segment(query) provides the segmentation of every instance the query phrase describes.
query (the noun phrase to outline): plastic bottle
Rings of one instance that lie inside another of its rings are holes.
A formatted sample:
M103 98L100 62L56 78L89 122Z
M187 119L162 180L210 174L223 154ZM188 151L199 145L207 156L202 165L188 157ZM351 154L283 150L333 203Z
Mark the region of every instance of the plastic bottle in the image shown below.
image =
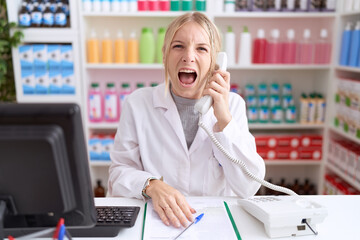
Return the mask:
M267 61L265 62L272 64L276 64L281 63L282 53L281 44L279 39L280 35L280 33L278 29L273 29L271 32L271 37L267 45L267 51L266 56L267 54Z
M66 12L65 14L63 7L62 9L63 4L62 2L58 2L57 5L57 9L55 13L55 26L58 27L66 27L67 25L67 21Z
M229 66L234 66L235 64L235 34L233 31L231 26L228 26L227 31L225 35L225 51L227 55L228 63Z
M298 5L296 9L295 10L299 12L304 12L308 11L308 0L299 0L298 3Z
M117 95L114 83L108 83L106 89L105 93L104 112L104 120L108 122L114 122L119 120L119 99L117 96Z
M313 43L310 38L311 37L311 33L309 29L305 29L303 33L303 39L299 42L298 51L298 63L303 64L309 64L313 63Z
M268 43L265 37L265 31L262 29L258 29L257 33L257 37L254 41L253 48L253 63L265 63L266 61L266 55L267 45Z
M195 10L198 11L206 11L206 0L196 0L195 5Z
M148 9L151 11L158 11L159 9L159 4L158 0L148 0Z
M315 114L315 122L318 123L324 123L325 121L325 120L326 102L322 95L318 93L316 101Z
M96 12L101 12L101 0L92 0L93 6L93 11Z
M138 12L139 11L148 11L149 9L149 1L147 0L138 0L137 3Z
M92 122L99 122L103 120L103 102L100 89L98 83L92 83L89 92L88 108L89 114L89 120Z
M112 47L112 41L110 38L108 30L106 29L104 33L104 37L102 41L101 40L102 50L102 63L112 63L113 61L112 56L113 52Z
M31 16L28 10L27 9L27 3L23 1L21 9L19 13L19 26L26 27L30 27L31 23Z
M225 10L225 12L235 12L235 0L225 0L224 6Z
M111 3L111 11L114 12L120 12L120 0L112 0Z
M129 1L128 4L128 11L134 13L135 11L136 13L138 9L137 6L137 0L127 0Z
M170 3L170 10L173 11L180 11L180 0L171 0Z
M330 63L331 55L331 49L332 47L330 42L328 39L328 34L326 29L321 29L320 34L320 38L315 44L315 45L314 64L328 64ZM360 41L359 37L357 41ZM356 43L359 44L359 43L360 42Z
M360 0L354 0L353 9L355 11L359 11L360 9Z
M45 9L43 15L43 27L45 27L50 28L54 26L55 21L54 17L54 13L50 10L50 2L47 2L45 5Z
M129 83L123 83L121 86L120 95L119 93L120 105L120 112L123 107L124 102L127 96L131 94L131 89Z
M218 13L220 13L224 12L224 1L222 0L218 1L214 1L215 6L214 7L214 11Z
M137 38L136 37L136 33L134 30L132 33L131 31L130 37L128 41L128 45L127 50L128 48L127 61L129 63L139 63L139 43Z
M159 10L162 11L169 11L170 9L170 1L168 0L159 0Z
M97 197L105 197L105 190L101 183L101 180L97 180L97 185L94 190L94 196Z
M117 39L116 39L114 44L115 48L115 63L121 63L121 64L125 63L125 40L123 39L123 35L121 30L119 30L117 35Z
M193 1L191 0L182 0L182 11L192 11Z
M166 32L165 28L161 27L162 28L159 28L157 37L156 48L156 63L162 63L163 61L163 56L162 49L164 42L165 36L165 32Z
M111 7L111 3L110 0L102 0L101 3L101 8L103 12L110 12Z
M309 103L307 95L304 93L303 92L300 98L300 123L304 124L307 123L308 115L308 107Z
M42 13L39 9L39 7L38 9L39 4L38 2L34 2L33 5L34 8L32 12L31 13L31 27L41 27L42 21Z
M124 13L130 12L129 11L129 1L127 0L124 0L120 1L120 11Z
M97 38L96 33L94 29L92 29L90 38L87 41L87 62L90 63L99 63L100 59L99 55L99 42Z
M352 32L350 48L349 66L356 67L358 66L359 59L360 43L360 21L357 21L355 28Z
M251 35L248 30L247 26L244 26L243 31L240 36L239 61L239 65L246 66L251 64L251 55L252 51L251 46L252 44Z
M287 39L283 44L282 54L283 53L282 59L282 63L287 64L294 64L296 63L296 59L297 43L295 40L295 32L293 29L289 29L287 32Z
M342 37L341 47L340 58L340 65L346 66L349 64L350 50L351 41L352 35L352 24L351 22L347 22L345 29L343 32Z
M152 28L148 27L144 27L143 29L142 27L142 33L140 39L140 49L139 47L140 55L140 63L154 63L155 59L155 42Z

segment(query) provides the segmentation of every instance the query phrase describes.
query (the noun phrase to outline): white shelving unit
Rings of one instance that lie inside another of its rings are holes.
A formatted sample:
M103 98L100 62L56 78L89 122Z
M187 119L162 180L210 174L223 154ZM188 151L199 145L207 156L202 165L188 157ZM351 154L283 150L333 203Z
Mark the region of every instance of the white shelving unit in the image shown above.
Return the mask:
M350 78L360 82L360 67L353 67L341 66L339 65L341 42L341 36L347 22L350 21L354 22L360 20L360 11L355 11L345 12L344 7L345 2L341 1L337 1L338 3L337 9L339 9L337 14L336 21L335 31L338 33L336 38L333 38L337 44L334 48L335 51L333 63L332 79L331 84L329 87L330 91L330 99L328 107L331 111L328 113L326 131L327 129L326 135L328 139L333 136L338 138L339 137L349 141L359 148L360 148L360 139L347 133L342 130L337 128L334 126L335 106L334 98L336 90L336 78ZM333 159L330 160L328 156L325 154L324 172L334 173L357 190L360 191L360 183L351 177L350 177L337 166L333 164L331 160L336 161ZM328 146L324 146L327 153ZM328 140L324 143L328 144Z
M251 35L255 37L258 27L265 29L267 38L271 29L279 27L282 37L288 28L293 28L299 40L304 28L310 28L313 37L318 35L321 28L326 28L333 40L332 64L326 65L304 65L262 64L246 66L227 66L231 74L231 81L238 84L242 90L247 82L256 85L261 82L270 83L291 83L293 87L293 94L297 99L302 92L309 93L315 90L322 93L327 98L327 122L323 124L248 124L252 133L317 133L323 135L323 157L320 161L298 160L272 160L266 161L267 171L267 178L271 177L273 182L277 182L283 177L287 178L290 182L297 178L301 181L308 177L317 187L318 193L322 193L324 173L327 169L327 145L329 133L342 134L331 128L331 116L329 112L333 111L332 101L334 92L333 85L336 75L342 72L358 75L360 69L337 66L337 46L340 41L339 36L344 24L344 19L351 18L358 18L360 13L354 12L344 14L340 11L328 13L320 12L295 13L255 12L218 13L212 12L215 0L207 0L207 14L215 23L221 32L225 33L227 26L231 25L237 37L235 42L239 43L239 36L244 25L248 26ZM17 49L13 49L15 77L17 89L17 98L19 102L78 102L82 107L87 138L94 133L115 133L119 123L90 123L87 116L87 98L88 88L92 82L99 82L103 89L108 82L113 82L117 85L124 82L130 82L133 88L137 82L143 82L147 86L153 82L164 82L164 72L162 64L88 64L86 60L86 42L93 28L101 40L105 27L110 33L110 37L115 39L118 30L121 29L126 40L129 36L131 31L136 30L138 38L142 27L151 26L156 36L157 29L161 27L167 27L171 20L184 13L179 12L94 13L82 11L81 1L70 1L71 29L25 29L25 43L69 43L73 44L75 63L75 78L80 79L76 88L76 95L71 97L53 96L23 96L21 89L19 58ZM94 186L97 179L101 179L105 185L107 181L109 162L103 161L91 161L92 182ZM17 14L22 0L7 1L10 21L17 22ZM351 139L355 142L359 143L357 139Z
M36 103L77 103L81 106L83 101L82 94L82 83L80 75L81 69L80 63L79 36L77 14L78 10L77 1L69 1L70 17L70 28L29 28L21 29L24 34L24 39L22 40L22 44L50 44L54 43L59 44L71 44L73 48L74 66L74 76L76 83L75 90L75 94L46 94L42 95L38 94L24 94L22 88L20 62L20 57L18 48L13 48L12 50L14 71L15 78L16 94L17 101L23 103L27 102ZM7 0L8 16L8 21L18 23L18 13L20 10L22 0Z

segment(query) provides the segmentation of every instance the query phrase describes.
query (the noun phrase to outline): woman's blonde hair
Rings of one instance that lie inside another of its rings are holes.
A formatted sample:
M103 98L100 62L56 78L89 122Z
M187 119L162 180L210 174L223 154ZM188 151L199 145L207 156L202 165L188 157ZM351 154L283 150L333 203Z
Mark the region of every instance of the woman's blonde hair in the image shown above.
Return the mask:
M208 75L215 70L216 60L217 55L221 48L221 40L220 35L217 28L213 22L209 20L209 19L205 14L198 12L191 12L182 15L173 20L168 27L165 35L164 44L162 49L163 55L163 59L165 71L165 75L166 93L169 89L169 76L168 72L169 66L168 57L171 43L177 31L184 25L189 22L195 22L201 26L205 31L209 37L210 44L210 48L211 62L209 71Z

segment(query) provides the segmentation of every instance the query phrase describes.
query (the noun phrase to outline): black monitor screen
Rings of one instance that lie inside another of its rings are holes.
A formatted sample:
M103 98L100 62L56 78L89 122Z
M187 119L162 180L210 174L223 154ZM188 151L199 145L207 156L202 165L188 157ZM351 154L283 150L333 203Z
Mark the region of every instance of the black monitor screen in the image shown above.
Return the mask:
M77 104L0 104L0 202L6 209L0 212L0 220L3 215L3 226L5 236L9 235L17 236L49 227L55 227L60 217L64 218L66 226L70 228L93 226L96 221L96 215L90 179L88 160L80 109Z

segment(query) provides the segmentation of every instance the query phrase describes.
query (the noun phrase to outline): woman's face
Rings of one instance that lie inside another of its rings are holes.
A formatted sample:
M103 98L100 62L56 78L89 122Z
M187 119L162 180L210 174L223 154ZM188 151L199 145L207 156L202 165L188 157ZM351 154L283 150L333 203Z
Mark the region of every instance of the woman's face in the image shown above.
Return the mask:
M169 67L169 74L172 90L174 94L185 98L196 99L200 98L201 96L207 80L207 74L210 68L211 60L210 45L210 41L208 36L204 29L200 25L195 22L189 22L184 25L176 32L170 45L170 49L168 57Z

